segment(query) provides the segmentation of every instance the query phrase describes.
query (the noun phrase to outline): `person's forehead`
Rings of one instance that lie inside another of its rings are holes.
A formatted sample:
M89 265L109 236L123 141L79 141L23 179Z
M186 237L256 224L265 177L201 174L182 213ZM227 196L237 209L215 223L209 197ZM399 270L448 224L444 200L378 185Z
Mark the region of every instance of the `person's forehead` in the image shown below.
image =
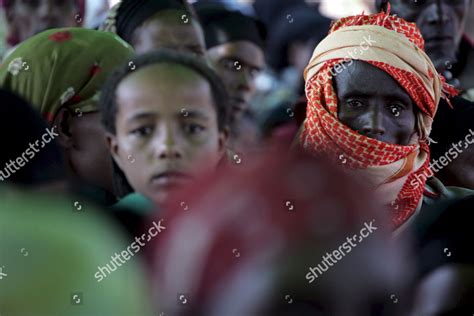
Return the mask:
M154 18L147 23L144 29L153 34L153 36L163 42L171 41L175 41L179 43L196 43L201 44L203 41L203 36L202 31L196 21L190 20L185 24L180 18L169 17L164 17Z
M395 93L400 94L401 93L406 94L405 90L399 85L397 81L384 71L376 67L365 62L357 61L353 61L353 64L347 63L343 64L346 68L334 77L334 79L337 85L338 92L345 93L357 91L359 93L369 95L381 94L381 92L385 92L395 94Z
M162 103L171 108L180 106L186 108L187 105L192 106L193 103L211 103L212 99L212 92L209 82L204 78L192 70L176 64L158 64L143 68L131 74L122 80L117 89L117 98L121 103L134 104L133 106L142 103Z
M250 41L242 40L240 41L235 41L226 43L213 47L208 50L209 55L215 59L219 59L228 58L236 59L247 64L247 65L258 68L262 68L264 65L264 57L263 50L258 46Z

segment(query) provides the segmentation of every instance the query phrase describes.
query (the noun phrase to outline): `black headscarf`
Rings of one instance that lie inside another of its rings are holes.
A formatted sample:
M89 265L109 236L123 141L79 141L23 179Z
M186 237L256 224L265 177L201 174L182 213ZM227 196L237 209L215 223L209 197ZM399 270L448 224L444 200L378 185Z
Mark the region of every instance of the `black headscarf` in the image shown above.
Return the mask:
M233 11L229 10L224 7L216 5L210 5L202 6L196 5L196 10L204 30L207 49L230 42L241 41L249 41L257 45L263 50L265 45L266 31L264 24L257 20L238 11Z
M301 42L306 43L311 41L314 48L327 34L330 26L331 20L321 15L316 8L305 5L299 5L285 9L283 14L274 19L271 23L272 32L268 39L267 60L269 65L276 71L280 71L288 66L288 57L287 52L289 47L292 42Z
M169 10L180 10L192 16L193 16L192 12L188 9L191 8L182 0L124 0L120 3L115 20L116 32L121 38L130 43L134 31L148 19L160 11Z
M437 160L441 156L445 155L452 146L453 143L457 143L465 138L470 133L470 129L474 130L474 122L472 118L474 117L474 103L459 97L456 97L451 100L453 107L450 107L444 99L441 99L431 130L430 137L434 142L430 145L431 153L430 151L431 160Z

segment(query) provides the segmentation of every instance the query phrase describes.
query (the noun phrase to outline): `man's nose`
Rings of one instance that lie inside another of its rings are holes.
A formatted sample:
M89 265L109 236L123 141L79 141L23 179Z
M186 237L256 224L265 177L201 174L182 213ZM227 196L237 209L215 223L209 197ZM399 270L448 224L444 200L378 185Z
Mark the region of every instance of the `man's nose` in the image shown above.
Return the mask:
M368 137L373 138L377 138L380 136L384 135L386 131L384 126L383 119L383 114L379 107L375 106L369 109L369 111L365 117L365 121L362 130L362 134Z
M182 152L179 147L178 138L175 132L171 126L167 126L162 128L160 132L161 135L157 136L155 144L157 152L158 159L179 159L183 157Z
M431 4L426 8L427 12L427 22L430 24L444 24L448 22L449 20L448 14L447 14L449 9L447 5L443 4L441 0L437 0Z
M253 82L250 74L247 70L243 68L244 69L239 70L238 77L238 86L239 90L250 91L252 91L253 87Z

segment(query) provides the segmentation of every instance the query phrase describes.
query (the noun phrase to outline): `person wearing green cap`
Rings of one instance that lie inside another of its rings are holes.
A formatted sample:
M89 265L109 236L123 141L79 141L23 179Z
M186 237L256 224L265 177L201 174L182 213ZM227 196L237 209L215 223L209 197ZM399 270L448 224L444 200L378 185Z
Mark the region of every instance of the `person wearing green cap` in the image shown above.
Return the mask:
M113 193L113 188L111 159L106 146L105 135L100 123L100 115L97 102L99 90L107 77L114 68L122 64L126 64L133 54L133 48L117 36L109 33L79 28L64 28L45 31L24 41L4 62L0 67L0 86L17 94L33 105L48 122L53 131L55 139L61 145L70 174L84 182L99 188L104 197L104 192Z

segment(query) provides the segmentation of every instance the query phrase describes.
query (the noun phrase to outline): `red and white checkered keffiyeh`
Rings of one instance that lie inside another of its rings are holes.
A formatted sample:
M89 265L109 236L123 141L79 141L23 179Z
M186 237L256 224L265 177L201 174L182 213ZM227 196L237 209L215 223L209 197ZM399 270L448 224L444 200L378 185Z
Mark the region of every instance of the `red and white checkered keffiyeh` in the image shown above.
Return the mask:
M402 225L416 210L421 204L424 190L424 182L415 186L411 184L418 174L428 174L429 164L429 149L427 141L440 98L444 93L453 95L457 92L445 83L424 51L424 41L419 30L414 23L409 23L398 17L383 12L378 14L346 17L335 22L326 38L316 47L310 62L305 71L306 93L308 101L307 114L300 133L299 142L309 152L327 154L331 159L342 162L355 173L372 184L378 197L393 210L393 223L396 228ZM337 115L337 97L332 84L332 68L337 64L350 60L349 57L370 63L391 75L406 91L414 101L420 110L417 119L417 132L407 146L389 144L361 135L340 122ZM349 53L360 46L368 37L372 44L370 48L355 57Z

